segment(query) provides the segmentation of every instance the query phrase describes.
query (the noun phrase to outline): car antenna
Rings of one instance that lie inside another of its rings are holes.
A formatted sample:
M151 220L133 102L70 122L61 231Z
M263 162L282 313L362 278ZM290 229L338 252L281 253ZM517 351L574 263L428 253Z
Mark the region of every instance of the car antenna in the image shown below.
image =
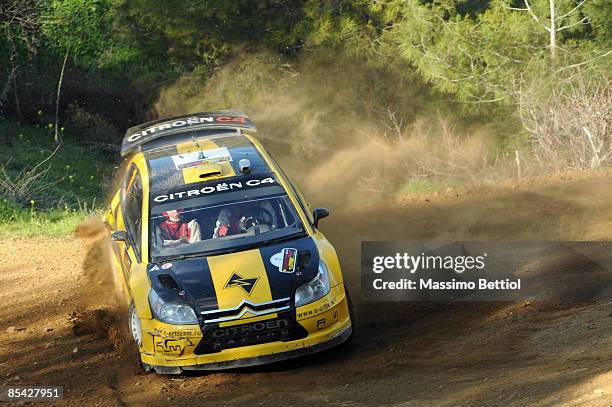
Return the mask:
M191 134L192 140L197 146L200 151L202 151L202 148L197 139L195 136L195 130L192 130Z

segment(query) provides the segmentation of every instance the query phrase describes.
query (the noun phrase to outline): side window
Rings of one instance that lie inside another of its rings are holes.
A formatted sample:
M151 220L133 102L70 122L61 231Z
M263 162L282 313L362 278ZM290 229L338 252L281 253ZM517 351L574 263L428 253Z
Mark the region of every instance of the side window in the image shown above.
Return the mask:
M131 239L137 256L140 256L142 221L142 202L143 196L141 175L136 167L133 163L129 170L123 187L122 202L122 210L127 232Z
M312 209L308 201L307 202L301 193L293 183L290 178L286 175L280 166L272 156L269 152L266 152L284 178L288 181L289 185L296 196L301 207L311 225L313 225L314 221L312 213Z
M305 213L311 225L315 222L312 216L313 211L310 204L304 197L299 189L290 181L289 181L294 192L297 196L301 206Z

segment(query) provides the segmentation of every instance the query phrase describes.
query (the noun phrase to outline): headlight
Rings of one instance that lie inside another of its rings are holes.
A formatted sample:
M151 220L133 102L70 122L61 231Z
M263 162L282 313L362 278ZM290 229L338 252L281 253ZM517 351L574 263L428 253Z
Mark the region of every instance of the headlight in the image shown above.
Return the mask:
M165 302L161 299L154 289L151 289L149 295L149 302L154 316L160 321L172 324L198 324L198 319L194 311L190 306Z
M317 300L328 294L330 290L330 284L328 270L324 262L321 260L319 264L318 273L314 279L307 283L297 288L295 295L295 306L297 307L308 304Z

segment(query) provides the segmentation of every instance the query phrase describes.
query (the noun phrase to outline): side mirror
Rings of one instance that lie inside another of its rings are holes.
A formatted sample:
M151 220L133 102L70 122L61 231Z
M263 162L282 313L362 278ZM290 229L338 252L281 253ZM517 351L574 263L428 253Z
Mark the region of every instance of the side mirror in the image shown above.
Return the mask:
M112 233L111 238L114 241L122 241L126 243L126 244L129 242L127 232L125 231L123 231L119 230L121 231L116 231Z
M314 226L318 228L318 224L319 220L329 216L329 210L325 208L315 208L313 212Z

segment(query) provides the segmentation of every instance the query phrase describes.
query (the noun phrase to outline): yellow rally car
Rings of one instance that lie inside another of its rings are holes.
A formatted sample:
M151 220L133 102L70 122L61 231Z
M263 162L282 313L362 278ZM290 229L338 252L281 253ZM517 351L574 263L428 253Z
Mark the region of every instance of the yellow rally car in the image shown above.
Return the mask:
M253 135L256 130L250 119L238 111L217 111L163 119L128 129L120 151L126 162L104 220L112 234L113 260L118 286L129 306L129 328L139 348L143 368L166 374L178 374L185 370L209 370L262 364L321 351L347 341L352 335L352 309L335 249L317 228L320 219L328 215L327 209L310 209L303 197Z

